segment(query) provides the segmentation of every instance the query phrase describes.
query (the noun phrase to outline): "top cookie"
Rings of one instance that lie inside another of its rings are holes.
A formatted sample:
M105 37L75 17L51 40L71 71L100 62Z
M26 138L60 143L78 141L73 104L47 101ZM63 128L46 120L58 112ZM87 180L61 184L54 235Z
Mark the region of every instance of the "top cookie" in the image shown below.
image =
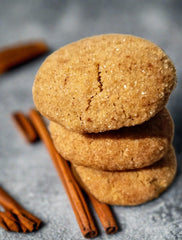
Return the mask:
M131 126L142 123L148 120L160 111L167 102L170 94L176 83L176 73L174 65L164 51L154 44L147 40L134 36L118 34L109 34L90 37L70 44L58 50L49 56L42 65L39 70L34 81L33 92L34 102L37 108L45 117L62 125L68 129L79 132L101 132L120 128L126 126Z

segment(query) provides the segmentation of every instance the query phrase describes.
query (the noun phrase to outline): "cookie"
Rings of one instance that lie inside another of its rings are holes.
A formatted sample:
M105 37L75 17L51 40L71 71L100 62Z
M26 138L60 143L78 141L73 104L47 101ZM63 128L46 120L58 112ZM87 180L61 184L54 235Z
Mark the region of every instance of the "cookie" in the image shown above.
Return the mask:
M159 161L149 167L137 170L112 172L97 170L90 168L76 165L72 166L73 172L76 178L81 185L87 192L92 194L96 199L100 201L108 204L119 205L136 205L144 203L158 197L171 183L175 175L177 166L176 161L175 153L173 147L171 146L165 156Z
M81 134L76 132L72 132L68 130L60 125L53 122L50 123L50 130L52 139L57 150L64 158L76 164L103 170L122 170L140 168L150 165L163 157L172 141L174 129L172 120L168 111L165 108L151 119L143 124L132 127L127 127L116 130L100 133Z
M117 129L128 126L132 126L143 123L158 113L164 107L168 100L170 94L176 83L176 71L174 65L164 51L150 41L137 37L129 35L117 34L106 34L83 39L61 48L50 55L44 62L40 68L36 76L33 87L33 100L39 112L50 120L62 125L68 129L79 132L100 132Z

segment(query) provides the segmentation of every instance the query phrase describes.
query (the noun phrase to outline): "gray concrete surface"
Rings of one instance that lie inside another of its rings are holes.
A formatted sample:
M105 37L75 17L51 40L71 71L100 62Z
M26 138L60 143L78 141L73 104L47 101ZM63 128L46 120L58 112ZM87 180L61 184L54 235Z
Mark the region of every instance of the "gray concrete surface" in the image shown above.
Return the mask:
M182 2L175 0L143 1L145 0L113 1L80 0L76 1L41 0L37 1L9 0L0 0L0 47L21 40L26 40L38 38L42 38L46 40L52 51L68 43L87 36L105 33L124 33L137 35L149 39L162 47L175 63L178 75L178 84L169 101L168 108L173 116L176 127L174 143L178 160L178 173L172 186L158 199L138 207L112 207L116 215L121 229L118 234L107 236L99 223L100 235L97 239L147 240L171 240L182 239L182 189L181 185L182 179L182 165L181 161L182 153L182 84L181 80L182 76ZM41 143L32 146L25 143L14 127L10 117L12 112L18 110L27 111L33 104L31 90L35 74L45 57L42 57L0 76L0 184L16 198L23 206L43 220L45 224L38 232L26 234L9 233L0 228L0 240L55 240L60 239L69 240L83 239L64 190L50 160L49 156Z

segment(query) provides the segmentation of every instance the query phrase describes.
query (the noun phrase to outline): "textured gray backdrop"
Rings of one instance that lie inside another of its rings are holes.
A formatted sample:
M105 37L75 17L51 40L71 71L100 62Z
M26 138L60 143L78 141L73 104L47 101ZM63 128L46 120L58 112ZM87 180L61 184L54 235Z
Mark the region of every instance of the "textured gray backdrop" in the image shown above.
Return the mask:
M178 84L170 99L168 107L174 119L176 127L174 144L178 159L178 171L176 179L170 188L158 199L138 207L112 207L116 215L121 229L119 233L112 236L107 236L99 224L101 235L96 239L151 240L171 240L182 239L182 189L181 185L182 179L181 173L182 169L181 159L182 153L182 93L181 89L182 67L182 1L178 0L149 1L141 0L118 1L114 0L110 1L87 0L71 1L41 0L37 1L9 0L0 0L0 47L21 40L27 40L37 38L42 38L46 40L52 51L68 43L84 37L104 33L124 33L137 35L149 39L162 47L175 63L178 75ZM32 146L25 143L14 127L9 115L14 111L19 110L27 111L33 104L31 90L35 74L44 58L44 56L36 60L0 76L0 184L6 189L25 207L44 221L45 225L37 232L29 234L23 234L9 233L0 228L0 240L32 240L83 239L66 195L45 149L41 143Z

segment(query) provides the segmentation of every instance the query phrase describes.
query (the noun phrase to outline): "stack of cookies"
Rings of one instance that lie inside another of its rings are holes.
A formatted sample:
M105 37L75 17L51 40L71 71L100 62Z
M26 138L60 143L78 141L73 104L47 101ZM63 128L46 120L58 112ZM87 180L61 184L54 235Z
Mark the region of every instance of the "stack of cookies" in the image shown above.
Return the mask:
M108 34L87 38L70 44L56 51L47 58L40 68L36 76L33 88L33 96L35 104L40 113L50 120L50 133L56 148L61 155L72 163L72 169L75 176L82 187L100 201L110 204L119 205L137 205L154 199L170 185L176 173L176 158L172 144L174 128L172 119L165 106L176 83L176 73L174 65L164 51L150 41L134 36L118 34Z

